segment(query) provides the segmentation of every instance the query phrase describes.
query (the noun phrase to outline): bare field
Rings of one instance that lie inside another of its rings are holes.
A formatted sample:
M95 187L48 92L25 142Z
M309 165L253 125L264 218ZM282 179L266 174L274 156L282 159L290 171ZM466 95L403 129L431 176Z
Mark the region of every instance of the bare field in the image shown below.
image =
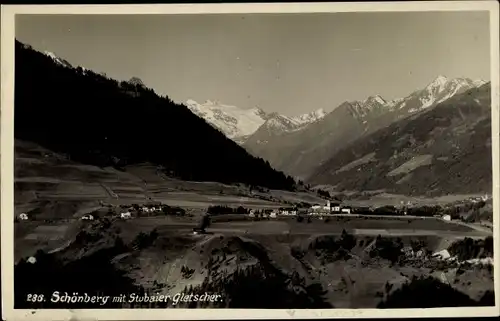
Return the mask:
M279 207L282 200L277 198L272 201L263 198L269 196L250 193L246 187L235 185L227 185L211 182L189 182L168 178L158 172L154 165L142 164L126 167L124 171L74 163L59 155L54 154L30 143L16 141L15 183L16 205L23 207L26 203L55 200L76 201L100 200L114 204L139 204L151 201L161 202L173 206L201 208L206 208L211 205L234 205L251 207ZM291 193L280 198L293 200L298 197Z

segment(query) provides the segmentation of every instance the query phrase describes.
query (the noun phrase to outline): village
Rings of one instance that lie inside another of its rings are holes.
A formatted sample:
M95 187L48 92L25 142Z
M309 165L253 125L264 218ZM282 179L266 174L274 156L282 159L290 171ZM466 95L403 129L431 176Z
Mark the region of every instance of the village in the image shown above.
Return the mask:
M344 206L336 202L332 202L328 200L325 205L315 204L308 208L290 207L285 207L277 209L251 210L248 216L258 218L275 218L279 216L290 216L305 215L316 216L320 218L326 215L350 214L353 212L353 208L350 206ZM364 209L356 209L359 211Z

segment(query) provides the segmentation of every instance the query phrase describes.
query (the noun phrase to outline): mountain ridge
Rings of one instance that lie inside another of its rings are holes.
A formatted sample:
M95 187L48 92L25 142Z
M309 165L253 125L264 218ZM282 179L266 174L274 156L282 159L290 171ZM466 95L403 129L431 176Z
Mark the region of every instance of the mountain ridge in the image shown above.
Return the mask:
M328 184L340 191L353 190L383 190L411 195L435 196L444 194L482 192L491 193L492 186L491 173L491 83L487 82L479 87L474 88L445 100L434 107L393 123L365 137L361 137L339 151L316 170L306 181L312 184Z

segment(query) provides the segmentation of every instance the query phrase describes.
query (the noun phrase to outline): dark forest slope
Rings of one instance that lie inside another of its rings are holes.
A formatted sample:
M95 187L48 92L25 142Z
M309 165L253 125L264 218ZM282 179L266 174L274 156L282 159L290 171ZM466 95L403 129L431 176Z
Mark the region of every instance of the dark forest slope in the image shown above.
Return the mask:
M491 105L491 84L487 84L455 96L427 111L397 122L366 137L360 139L338 152L309 178L310 183L335 185L337 190L375 190L384 189L394 193L410 195L427 195L432 196L450 194L491 193L492 188Z
M191 112L185 106L174 103L167 97L161 97L141 84L130 82L118 82L79 67L73 68L59 64L46 55L16 41L15 80L15 138L32 141L59 152L66 153L74 160L100 166L121 166L134 163L149 162L164 166L167 174L186 180L213 181L228 183L238 182L280 189L293 189L295 183L291 178L273 169L262 159L253 157L235 143Z

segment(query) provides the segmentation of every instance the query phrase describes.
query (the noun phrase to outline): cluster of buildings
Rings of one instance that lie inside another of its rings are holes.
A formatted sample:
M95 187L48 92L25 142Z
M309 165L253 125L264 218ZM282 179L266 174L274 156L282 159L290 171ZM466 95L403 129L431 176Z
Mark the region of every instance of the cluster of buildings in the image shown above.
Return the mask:
M351 214L352 212L352 208L348 206L344 206L339 203L334 202L330 202L329 199L324 205L316 204L311 207L308 211L310 215L315 215L336 214Z
M157 207L154 206L150 207L144 206L135 211L139 212L138 213L138 215L145 214L153 214L161 212L162 210L161 206L157 206ZM132 218L132 216L131 212L135 210L133 207L130 207L127 211L123 212L120 213L120 218L124 219L128 219Z
M132 206L121 212L120 212L118 217L122 219L131 219L132 217L132 213L134 212L139 216L146 214L153 215L153 214L162 212L162 207L160 206L143 206L138 208ZM81 220L93 220L96 218L91 214L86 214L81 217Z
M278 215L283 216L297 216L298 214L309 215L313 215L322 216L328 214L351 214L354 210L348 206L344 206L339 203L328 201L322 205L316 204L309 208L299 209L295 207L274 209L270 210L265 210L259 211L251 210L249 214L250 217L267 218L276 218Z
M295 208L291 207L290 208L268 209L260 210L262 211L251 210L248 215L253 218L275 218L279 215L292 216L296 216L298 212L299 211Z

